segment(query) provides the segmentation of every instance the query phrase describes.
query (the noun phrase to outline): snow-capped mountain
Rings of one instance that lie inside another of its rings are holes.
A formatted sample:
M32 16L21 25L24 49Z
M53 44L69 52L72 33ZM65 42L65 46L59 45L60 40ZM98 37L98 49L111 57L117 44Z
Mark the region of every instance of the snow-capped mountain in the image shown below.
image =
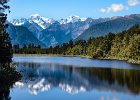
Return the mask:
M16 42L22 40L18 40L18 39L22 38L17 35L20 35L19 30L19 26L23 26L21 28L24 34L27 34L29 34L24 32L28 32L34 36L34 37L31 38L35 38L47 47L53 46L60 45L64 43L68 42L71 40L77 40L82 39L86 40L92 37L102 36L110 32L114 32L114 33L123 31L136 24L140 23L140 14L136 14L128 15L123 17L119 16L115 16L111 18L101 18L97 19L87 18L81 18L78 16L70 16L67 18L62 19L58 20L55 20L51 18L47 18L43 17L38 14L34 14L27 18L15 19L8 24L10 24L8 29L7 29L12 39L12 42L15 44L22 44L24 43ZM26 40L26 42L23 42L29 44L28 41L33 42L29 40ZM13 35L16 33L16 36ZM17 39L16 38L16 37L20 37ZM22 36L23 36L24 39L24 35L23 34ZM23 30L26 29L26 31ZM17 40L17 41L15 41L13 40Z
M48 26L55 22L56 21L50 18L45 18L41 16L38 14L33 14L35 15L31 15L28 20L29 20L30 24L31 23L35 22L37 24L41 27L43 28L41 29L47 29L45 28L50 27Z
M18 19L14 19L11 23L14 25L18 26L23 25L28 22L32 24L35 23L39 25L42 29L47 29L45 28L50 27L48 26L55 22L56 21L50 18L45 18L43 17L38 14L34 14L32 15L28 18L27 19L25 18Z
M92 23L92 19L89 20L89 18L81 18L78 16L69 16L68 18L59 20L55 20L50 18L46 18L41 16L38 14L34 14L27 18L15 19L11 22L15 27L18 26L22 26L26 27L29 31L31 31L36 38L48 47L50 46L54 46L58 44L63 44L61 43L68 42L70 40L76 39L78 36L82 34L84 30L88 29Z
M13 19L13 21L11 21L12 24L18 26L23 25L27 22L31 23L35 23L39 25L42 29L46 29L47 28L56 21L57 21L61 24L75 23L79 21L85 21L88 19L86 18L79 18L81 17L74 15L76 16L69 16L69 17L65 19L55 20L51 18L47 18L43 17L38 14L34 14L32 15L28 18L27 19L25 18L17 19Z

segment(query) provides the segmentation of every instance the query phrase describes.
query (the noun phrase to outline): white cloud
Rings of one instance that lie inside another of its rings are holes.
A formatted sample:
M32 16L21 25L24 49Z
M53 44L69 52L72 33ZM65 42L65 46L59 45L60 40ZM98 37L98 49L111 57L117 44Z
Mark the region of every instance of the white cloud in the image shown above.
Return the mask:
M127 7L122 4L113 4L109 7L100 9L100 11L104 13L117 12L124 10L128 10L128 7Z
M131 6L135 6L139 4L140 4L139 0L128 0L128 5Z

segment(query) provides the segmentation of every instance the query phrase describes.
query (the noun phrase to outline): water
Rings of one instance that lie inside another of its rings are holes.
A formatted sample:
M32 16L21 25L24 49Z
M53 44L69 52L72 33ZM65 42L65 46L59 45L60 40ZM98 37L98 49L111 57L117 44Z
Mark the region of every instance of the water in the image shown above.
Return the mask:
M96 60L84 58L78 57L59 57L55 56L51 57L51 56L46 57L44 56L40 57L34 56L34 57L32 56L30 57L15 57L12 59L16 62L34 63L41 63L41 64L45 63L56 64L63 65L67 65L75 67L92 67L107 68L125 69L136 69L140 70L140 66L139 68L140 65L135 65L129 64L125 61L111 60Z
M108 60L95 60L77 57L14 57L13 59L17 67L17 70L21 73L22 77L20 81L17 81L13 87L12 89L11 87L10 94L11 100L140 100L140 65L135 65L129 64L124 61Z

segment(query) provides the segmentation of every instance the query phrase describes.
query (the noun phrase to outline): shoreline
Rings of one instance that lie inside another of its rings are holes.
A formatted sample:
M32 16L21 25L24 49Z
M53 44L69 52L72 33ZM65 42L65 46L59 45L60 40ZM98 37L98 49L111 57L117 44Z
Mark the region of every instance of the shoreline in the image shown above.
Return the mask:
M76 57L87 58L91 59L93 58L89 56L77 55L68 55L54 54L13 54L13 56L55 56L68 57Z
M39 57L44 56L55 56L68 57L79 57L83 58L94 59L94 58L90 57L91 56L77 55L68 55L54 54L13 54L13 56L18 56L16 57L21 56L26 56L24 57L29 56L41 56ZM102 60L112 60L125 61L130 64L133 64L140 65L140 61L130 60L121 59L113 58L96 58L95 59Z

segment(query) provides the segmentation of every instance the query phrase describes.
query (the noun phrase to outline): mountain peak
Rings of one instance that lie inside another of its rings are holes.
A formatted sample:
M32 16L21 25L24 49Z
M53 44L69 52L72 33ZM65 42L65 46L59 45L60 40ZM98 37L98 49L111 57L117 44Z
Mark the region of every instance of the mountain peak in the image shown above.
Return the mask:
M70 16L66 19L69 20L71 22L72 22L85 21L88 19L86 18L80 18L79 16L75 15L72 16Z
M80 19L80 17L75 15L73 16L69 16L67 19L67 23L71 23L70 22L74 23L79 21Z
M59 21L61 25L62 24L73 23L80 21L86 21L87 18L80 18L80 17L76 15L72 15L72 16L67 17L69 18L63 19L62 19Z
M30 23L35 22L36 23L44 29L45 29L51 24L55 22L54 20L50 18L46 18L41 16L38 14L34 14L32 15L28 18L29 22L32 22Z
M33 15L29 16L29 18L27 19L35 21L33 20L37 20L46 19L38 14L31 14Z

